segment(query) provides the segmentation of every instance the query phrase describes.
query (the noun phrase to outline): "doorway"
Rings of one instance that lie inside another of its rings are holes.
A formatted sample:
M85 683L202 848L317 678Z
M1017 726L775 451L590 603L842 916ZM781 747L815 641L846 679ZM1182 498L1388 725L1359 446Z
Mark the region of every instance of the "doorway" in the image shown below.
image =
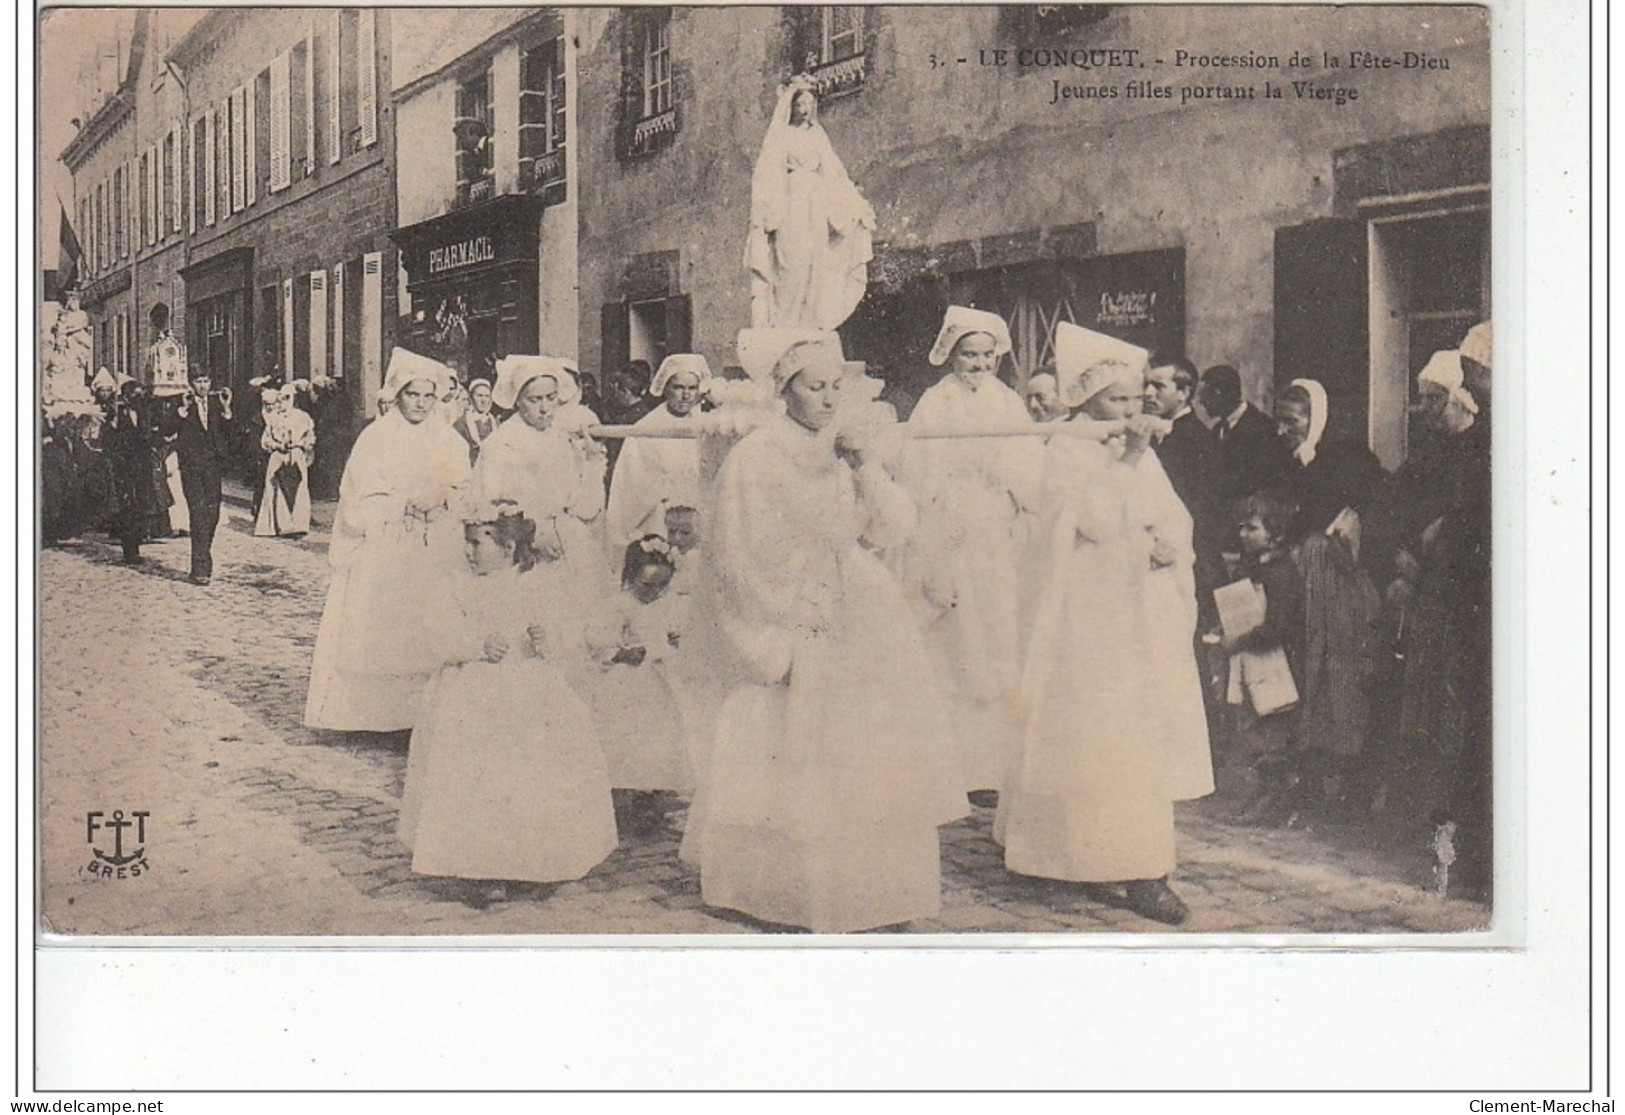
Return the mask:
M1452 211L1376 218L1369 224L1371 301L1371 375L1370 444L1386 468L1398 468L1425 433L1408 419L1420 400L1415 377L1436 351L1455 348L1473 325L1490 317L1491 238L1487 195L1482 205Z

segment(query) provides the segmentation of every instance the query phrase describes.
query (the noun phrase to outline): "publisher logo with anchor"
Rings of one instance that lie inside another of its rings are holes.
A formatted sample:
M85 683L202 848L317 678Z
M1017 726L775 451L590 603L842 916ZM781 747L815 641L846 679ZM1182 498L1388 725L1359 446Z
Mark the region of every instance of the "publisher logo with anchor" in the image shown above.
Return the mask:
M150 866L145 856L146 824L150 811L132 811L128 820L123 810L114 810L110 817L99 811L87 812L86 819L87 842L92 845L93 857L81 873L90 877L126 879L138 877L149 870Z

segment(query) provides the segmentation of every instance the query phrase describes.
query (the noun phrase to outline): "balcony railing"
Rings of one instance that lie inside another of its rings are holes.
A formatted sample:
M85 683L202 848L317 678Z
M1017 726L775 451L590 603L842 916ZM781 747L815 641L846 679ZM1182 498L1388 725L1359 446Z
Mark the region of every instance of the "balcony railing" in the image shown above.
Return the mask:
M674 134L677 128L677 118L675 106L662 112L636 122L632 131L632 149L634 153L641 153L651 148L660 137Z
M866 54L859 54L817 67L808 74L813 82L816 94L820 97L854 91L863 85L866 74Z

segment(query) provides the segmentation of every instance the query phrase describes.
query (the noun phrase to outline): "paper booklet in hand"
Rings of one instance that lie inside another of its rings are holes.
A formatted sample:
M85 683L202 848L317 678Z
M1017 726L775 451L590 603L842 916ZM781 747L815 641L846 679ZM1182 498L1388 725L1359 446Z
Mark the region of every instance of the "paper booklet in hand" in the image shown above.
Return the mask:
M1228 640L1238 639L1250 633L1263 624L1266 616L1266 597L1262 588L1250 579L1245 578L1231 584L1215 589L1213 595L1224 634Z

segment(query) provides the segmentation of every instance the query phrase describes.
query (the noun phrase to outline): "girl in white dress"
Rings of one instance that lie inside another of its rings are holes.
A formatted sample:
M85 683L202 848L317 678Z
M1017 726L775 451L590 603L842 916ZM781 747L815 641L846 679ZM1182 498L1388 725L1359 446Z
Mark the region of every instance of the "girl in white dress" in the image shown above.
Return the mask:
M919 528L901 563L905 585L917 589L922 626L937 662L952 709L958 756L969 792L998 790L1020 733L1020 553L1027 539L1042 480L1044 451L1036 438L919 439L908 446L906 483L919 508ZM999 315L951 305L928 360L948 369L937 383L925 391L911 414L909 424L950 429L1020 427L1031 421L1021 397L995 375L1000 359L1012 350L1008 328Z
M534 523L508 504L465 524L466 561L474 576L465 575L429 609L423 638L437 650L444 664L427 687L422 715L412 737L399 835L413 853L413 871L425 875L546 883L582 878L618 844L608 776L591 712L570 685L562 663L580 654L581 636L559 582L530 583L537 560Z
M1171 706L1196 709L1204 761L1206 741L1194 668L1169 675L1159 627L1148 621L1147 607L1171 607L1154 575L1190 565L1188 524L1181 540L1161 501L1146 496L1167 483L1148 445L1157 420L1142 414L1144 356L1085 363L1073 338L1085 331L1064 322L1057 332L1057 360L1062 399L1074 410L1074 420L1122 423L1110 440L1064 435L1050 438L1032 580L1038 586L1022 679L1023 737L1000 799L994 835L1004 844L1006 866L1018 874L1089 884L1082 892L1166 923L1179 924L1188 912L1165 880L1175 866L1174 799L1190 795L1191 748L1170 738Z
M605 515L609 546L615 551L643 537L663 530L664 511L675 506L699 507L700 501L700 441L692 438L626 438L614 467ZM663 398L663 404L633 424L638 431L653 433L675 433L696 426L700 401L712 376L706 359L698 354L676 354L665 357L651 385L650 394Z
M729 454L719 475L715 519L705 542L718 566L720 621L748 676L726 697L711 758L690 818L683 854L699 861L704 901L767 921L825 932L853 931L931 917L940 910L940 858L937 827L968 811L951 753L950 724L924 646L903 593L875 550L899 543L914 526L913 502L885 473L859 434L834 428L845 368L835 334L792 335L772 345L740 345L741 361L754 375L770 376L788 410L743 438Z
M671 668L681 649L685 600L668 591L675 571L668 542L652 533L626 547L621 591L605 603L603 614L588 627L587 644L599 668L588 692L609 768L611 785L617 789L690 792L694 784L685 748L686 717Z
M428 420L453 373L446 366L397 347L380 398L389 409L359 434L345 467L329 553L332 576L314 651L305 717L306 726L338 730L389 732L412 727L424 685L441 661L425 647L418 621L424 601L462 567L460 518L470 477L466 443L443 422Z
M476 496L483 502L512 501L537 524L538 547L574 579L582 599L595 599L614 588L604 551L603 530L605 451L584 432L596 420L580 402L579 382L563 361L541 356L510 356L498 361L498 379L493 395L497 406L516 411L482 445L474 475Z

